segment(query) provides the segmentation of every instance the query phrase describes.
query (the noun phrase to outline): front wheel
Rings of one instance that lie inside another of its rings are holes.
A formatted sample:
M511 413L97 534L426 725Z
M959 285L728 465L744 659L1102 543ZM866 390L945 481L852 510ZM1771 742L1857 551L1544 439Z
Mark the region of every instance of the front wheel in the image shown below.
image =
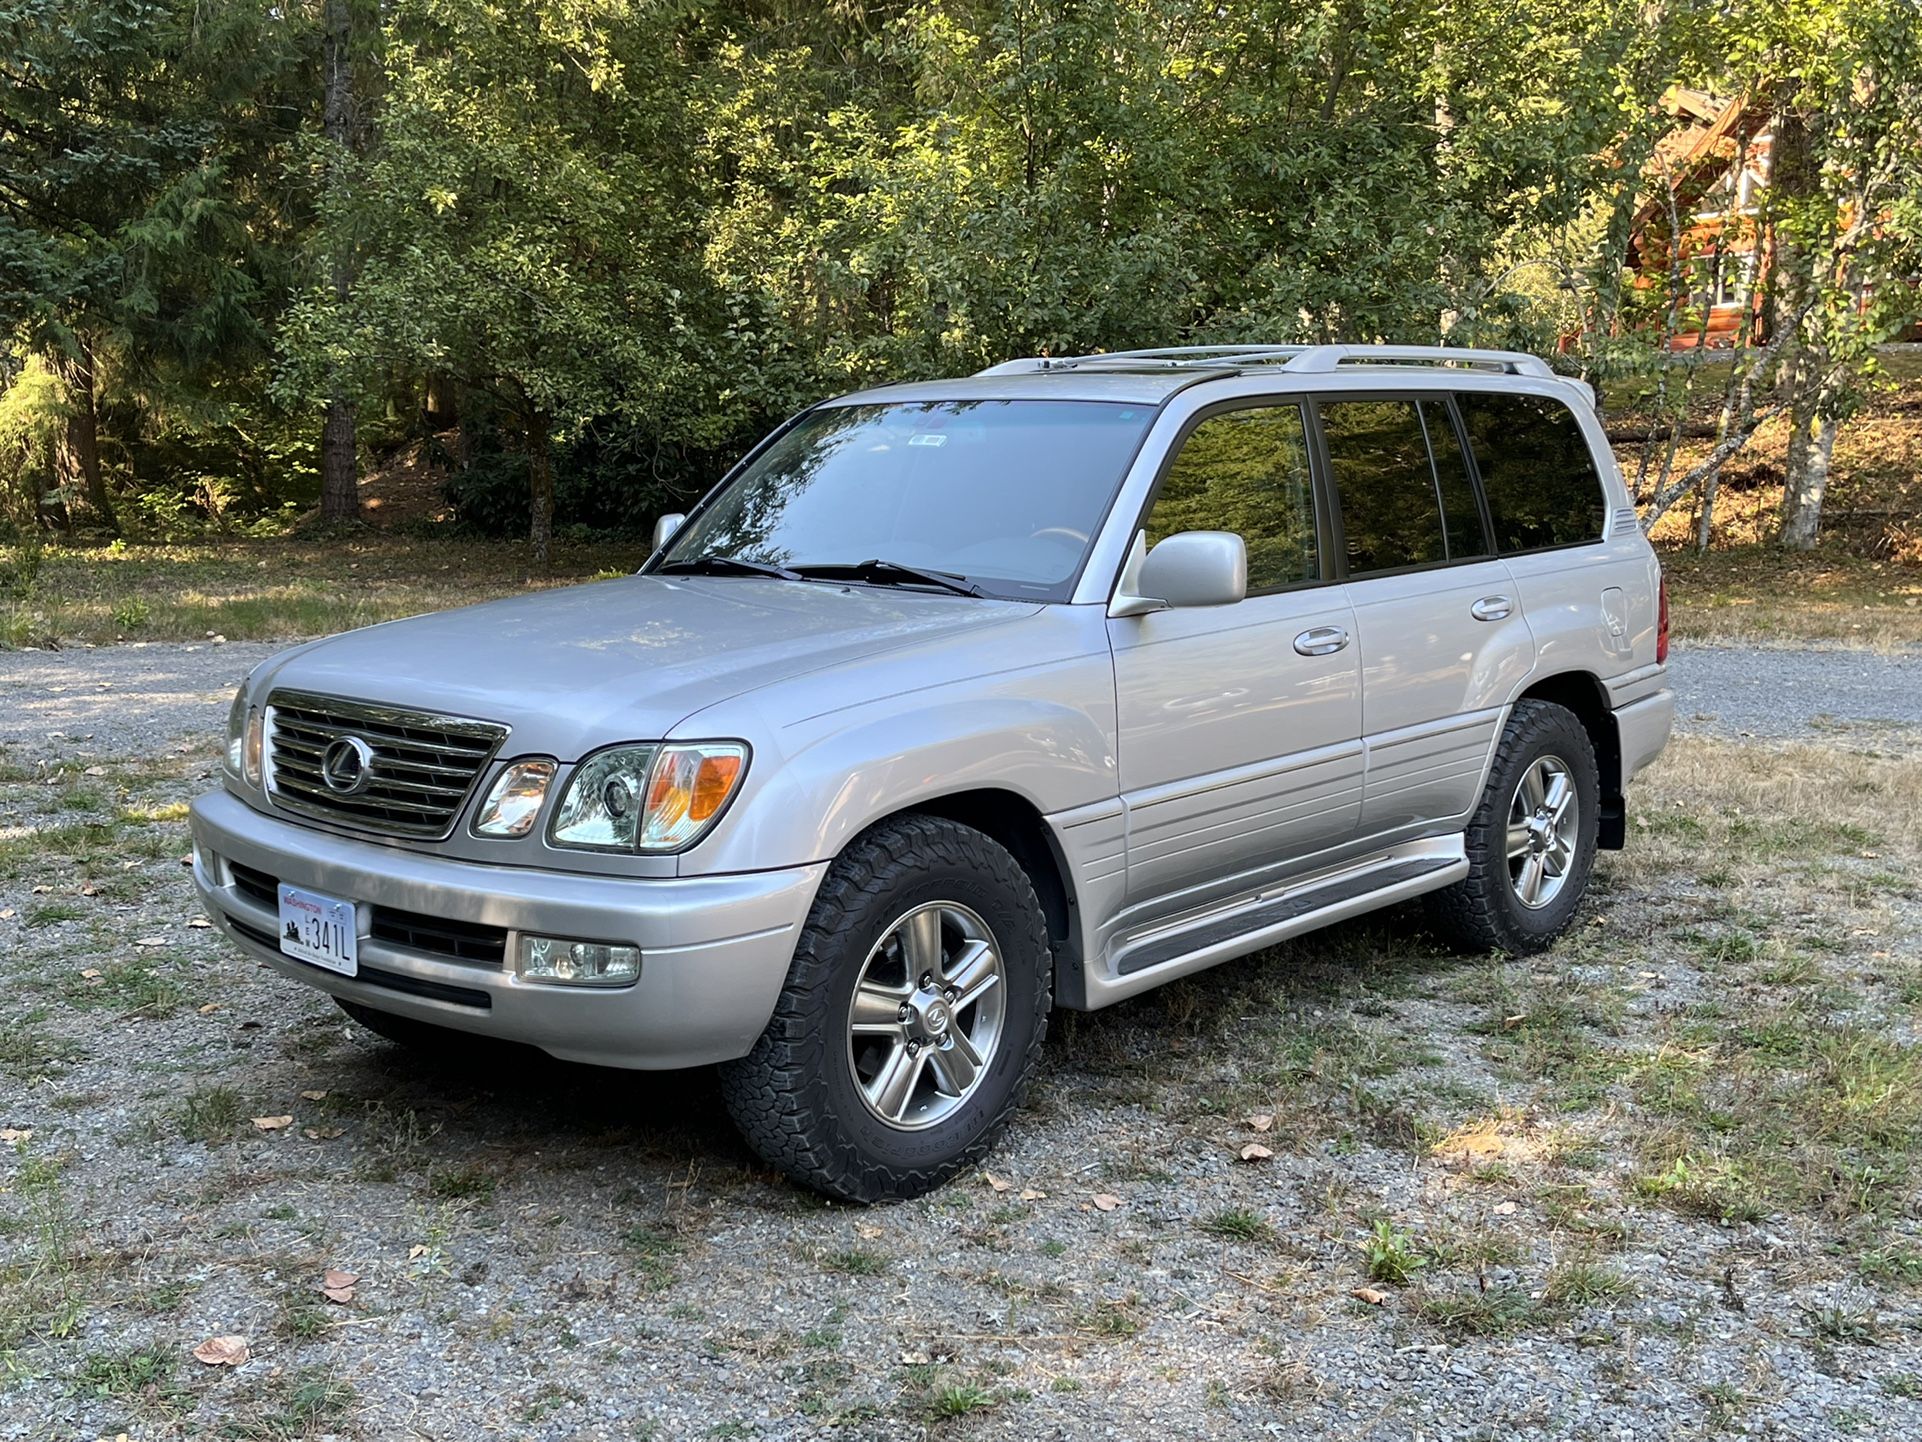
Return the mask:
M1591 740L1581 720L1563 706L1539 700L1523 700L1510 714L1478 807L1464 835L1470 872L1463 880L1426 898L1430 923L1441 936L1464 949L1522 955L1543 950L1566 931L1586 889L1595 856L1599 817L1598 769Z
M917 1196L983 1158L1026 1088L1038 1059L1051 999L1051 954L1041 908L1029 878L1007 851L981 832L942 818L909 815L862 834L831 867L800 937L786 984L767 1028L748 1055L721 1068L722 1095L731 1116L754 1151L797 1181L842 1200L869 1202Z

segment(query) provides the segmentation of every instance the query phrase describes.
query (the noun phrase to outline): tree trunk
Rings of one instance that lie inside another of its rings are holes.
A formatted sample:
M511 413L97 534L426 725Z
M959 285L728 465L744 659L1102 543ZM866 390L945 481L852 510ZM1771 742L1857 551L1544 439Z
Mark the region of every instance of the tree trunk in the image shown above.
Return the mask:
M1805 551L1813 549L1819 537L1821 515L1838 424L1828 404L1829 387L1813 383L1796 403L1786 471L1780 543L1786 549Z
M325 0L323 16L323 130L335 149L330 160L327 182L330 189L340 186L340 155L354 145L352 19L349 0ZM344 522L358 520L360 508L357 480L357 406L337 379L323 417L320 448L321 489L320 514L324 521ZM337 303L346 303L352 284L351 262L340 237L335 237L330 278Z
M545 413L537 410L530 411L526 425L526 440L530 488L530 516L531 570L542 575L549 569L553 530L554 482L549 438L550 422Z
M323 419L320 450L320 466L322 483L320 513L323 520L334 522L350 522L359 519L360 506L357 481L357 404L337 393L327 405Z
M82 341L76 356L58 352L50 358L65 387L66 417L56 437L54 453L55 473L65 497L68 516L75 525L83 519L118 535L120 530L100 471L93 357Z

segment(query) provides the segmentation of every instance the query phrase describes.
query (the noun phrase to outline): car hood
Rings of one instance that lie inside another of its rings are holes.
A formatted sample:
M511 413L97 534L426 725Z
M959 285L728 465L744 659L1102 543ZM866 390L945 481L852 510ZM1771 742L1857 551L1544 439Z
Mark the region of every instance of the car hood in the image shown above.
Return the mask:
M1034 604L850 585L739 578L637 576L555 590L384 624L311 643L268 662L254 682L256 697L278 687L502 722L514 728L502 755L545 754L570 762L606 743L668 737L681 719L742 692L887 651L1019 619L1038 610Z

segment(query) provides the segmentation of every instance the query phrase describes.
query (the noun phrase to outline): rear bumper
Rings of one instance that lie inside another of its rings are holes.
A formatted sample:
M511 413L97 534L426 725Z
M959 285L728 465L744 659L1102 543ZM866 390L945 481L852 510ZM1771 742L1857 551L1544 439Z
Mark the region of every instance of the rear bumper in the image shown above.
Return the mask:
M260 813L223 791L195 800L190 813L196 887L212 921L242 950L295 979L365 1006L468 1032L528 1043L562 1059L629 1068L674 1068L725 1060L746 1054L769 1019L826 863L766 872L690 878L615 878L453 861L340 837ZM260 876L354 901L361 975L352 980L279 953L277 911L260 895ZM523 982L511 972L518 931L632 944L642 949L641 977L629 987L596 989ZM462 959L396 940L395 916L460 923L498 933L505 961ZM250 873L251 888L236 885L236 864Z
M1614 711L1617 727L1622 765L1622 780L1624 787L1660 754L1668 742L1672 730L1675 706L1673 691L1666 688Z

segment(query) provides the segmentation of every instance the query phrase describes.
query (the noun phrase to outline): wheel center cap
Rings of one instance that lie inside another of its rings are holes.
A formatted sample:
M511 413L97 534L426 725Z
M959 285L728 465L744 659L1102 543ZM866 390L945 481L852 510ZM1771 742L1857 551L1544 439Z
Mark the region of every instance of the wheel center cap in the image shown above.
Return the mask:
M925 1002L921 1008L921 1016L925 1029L929 1034L938 1036L946 1032L950 1024L951 1016L947 1003L943 999L937 998Z

